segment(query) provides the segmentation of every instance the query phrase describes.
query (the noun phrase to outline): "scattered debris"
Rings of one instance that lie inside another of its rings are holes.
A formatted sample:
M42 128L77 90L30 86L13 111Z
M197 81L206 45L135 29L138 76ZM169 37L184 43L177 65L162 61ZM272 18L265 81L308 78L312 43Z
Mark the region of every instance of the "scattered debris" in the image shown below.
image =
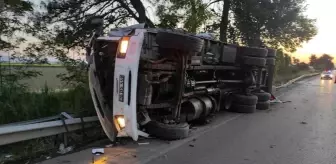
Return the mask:
M115 145L111 144L109 144L104 147L108 148L113 147Z
M10 158L14 156L10 154L9 154L4 156L6 157L4 158Z
M92 150L92 154L97 155L105 154L104 153L104 148L95 148L93 149Z
M131 155L135 158L137 158L137 155L133 155L135 154Z
M73 147L71 146L65 148L65 146L62 142L62 144L60 144L59 149L57 152L57 153L62 154L68 153L69 152L73 150Z
M195 147L195 145L191 144L189 144L189 147Z
M270 145L270 148L273 148L277 145Z
M148 145L150 143L148 142L144 142L142 143L138 143L138 145Z
M47 160L51 158L50 156L46 156L46 158Z
M291 101L287 100L289 101L284 101L281 103L286 103L293 102Z
M295 106L294 109L297 109Z
M197 139L195 138L191 140L195 142Z
M149 134L139 130L138 131L139 136L146 137L144 138L149 138Z
M307 124L307 122L303 121L299 123L303 124Z

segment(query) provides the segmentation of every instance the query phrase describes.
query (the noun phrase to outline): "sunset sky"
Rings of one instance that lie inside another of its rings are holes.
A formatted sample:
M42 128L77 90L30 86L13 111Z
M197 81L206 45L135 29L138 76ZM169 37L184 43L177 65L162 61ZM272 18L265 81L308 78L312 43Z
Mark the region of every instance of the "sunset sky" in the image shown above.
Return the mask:
M316 23L318 30L318 34L308 42L303 44L303 46L296 51L296 52L290 55L300 59L301 61L308 62L310 54L315 54L319 55L325 53L329 54L336 58L336 48L335 42L336 36L336 22L334 16L336 13L335 5L336 7L336 0L306 0L307 4L307 10L306 15L310 18L316 19ZM149 17L155 21L157 21L153 15L155 15L153 10L146 2L145 4ZM42 0L29 0L38 5ZM136 23L135 21L130 23ZM334 60L336 63L336 59Z
M306 43L292 55L299 58L303 61L308 61L310 54L319 54L326 53L332 55L336 58L336 47L335 43L336 35L336 24L335 20L336 10L335 8L336 4L336 0L307 0L308 8L307 13L308 17L313 18L317 20L316 24L318 29L318 33L313 39Z

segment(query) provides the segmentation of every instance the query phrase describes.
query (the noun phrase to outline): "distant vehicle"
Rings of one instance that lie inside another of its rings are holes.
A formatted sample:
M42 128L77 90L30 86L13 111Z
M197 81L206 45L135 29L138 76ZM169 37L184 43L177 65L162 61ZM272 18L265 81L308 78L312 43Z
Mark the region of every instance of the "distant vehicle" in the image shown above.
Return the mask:
M329 79L329 80L333 79L333 75L332 71L325 71L321 73L321 79L325 80L323 79Z

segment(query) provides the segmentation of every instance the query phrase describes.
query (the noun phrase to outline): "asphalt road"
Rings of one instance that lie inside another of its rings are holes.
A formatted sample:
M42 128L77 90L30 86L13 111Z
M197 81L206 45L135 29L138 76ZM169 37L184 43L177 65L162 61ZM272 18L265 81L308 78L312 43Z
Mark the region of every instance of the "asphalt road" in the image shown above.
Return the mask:
M277 92L277 96L285 103L272 105L271 110L265 111L259 111L253 114L222 113L209 125L194 129L190 137L186 139L178 141L170 142L152 139L143 139L137 142L130 142L125 145L115 145L109 148L105 148L105 154L101 156L95 156L94 163L107 164L187 164L336 164L336 105L333 100L336 98L336 84L329 80L323 81L316 77L299 82ZM75 153L59 157L42 162L48 164L56 164L65 163L69 164L80 163L92 163L91 148ZM96 145L101 147L106 145Z
M167 153L167 158L158 158L148 163L151 164L336 164L336 158L336 92L335 88L336 84L329 80L325 81L316 78L311 81L301 81L300 85L283 94L280 98L284 101L292 101L274 106L270 112L259 112L256 114L244 115L205 134L199 137L196 141L185 144L174 150Z

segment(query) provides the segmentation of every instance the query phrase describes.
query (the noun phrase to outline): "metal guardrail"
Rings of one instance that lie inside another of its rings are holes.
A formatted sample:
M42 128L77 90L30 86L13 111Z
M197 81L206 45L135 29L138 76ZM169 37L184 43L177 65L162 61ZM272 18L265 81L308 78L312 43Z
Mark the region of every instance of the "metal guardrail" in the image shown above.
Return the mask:
M92 127L94 123L98 121L98 117L96 116L91 116L93 117L75 118L70 118L62 120L57 120L53 121L23 124L12 124L0 127L0 146L17 142L48 136L60 134L81 129L83 128L87 128Z
M0 128L10 126L20 125L24 125L38 123L50 121L60 119L60 115L55 115L57 116L46 117L38 119L31 120L19 122L15 122L7 124L4 124L0 125Z

